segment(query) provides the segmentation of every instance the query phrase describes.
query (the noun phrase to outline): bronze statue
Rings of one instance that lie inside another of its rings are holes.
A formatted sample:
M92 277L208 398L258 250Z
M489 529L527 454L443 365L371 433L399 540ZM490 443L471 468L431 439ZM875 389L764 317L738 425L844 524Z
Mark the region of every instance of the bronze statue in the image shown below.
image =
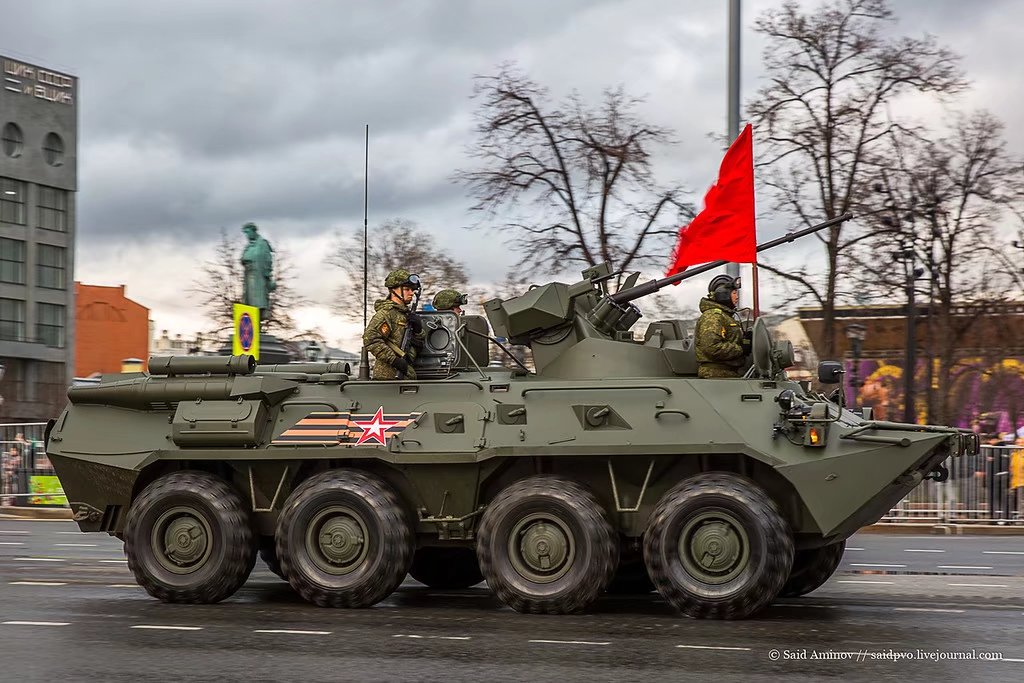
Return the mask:
M258 234L257 226L250 221L241 228L249 240L242 254L241 261L244 271L243 303L259 308L261 322L270 318L270 295L276 288L276 284L273 279L273 249L267 240Z

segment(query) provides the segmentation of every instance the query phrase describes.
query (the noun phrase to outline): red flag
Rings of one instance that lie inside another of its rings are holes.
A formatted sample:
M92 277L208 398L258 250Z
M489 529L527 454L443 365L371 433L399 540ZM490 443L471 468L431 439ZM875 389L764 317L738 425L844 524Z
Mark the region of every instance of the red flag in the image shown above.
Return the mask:
M751 125L749 123L727 151L721 164L718 180L708 191L705 197L704 208L687 227L681 229L667 277L680 272L689 266L719 260L726 260L738 263L753 263L756 258L752 139Z

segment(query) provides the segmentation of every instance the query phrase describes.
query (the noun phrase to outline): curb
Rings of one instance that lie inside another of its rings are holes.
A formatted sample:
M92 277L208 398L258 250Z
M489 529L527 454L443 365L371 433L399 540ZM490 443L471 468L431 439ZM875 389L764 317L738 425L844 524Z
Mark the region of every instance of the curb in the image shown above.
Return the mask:
M862 527L857 533L866 534L893 535L959 535L982 536L1015 536L1024 535L1024 526L1016 525L952 524L887 524L883 523Z
M5 506L0 509L0 518L8 519L63 520L73 520L72 511L68 508L48 508L34 507Z

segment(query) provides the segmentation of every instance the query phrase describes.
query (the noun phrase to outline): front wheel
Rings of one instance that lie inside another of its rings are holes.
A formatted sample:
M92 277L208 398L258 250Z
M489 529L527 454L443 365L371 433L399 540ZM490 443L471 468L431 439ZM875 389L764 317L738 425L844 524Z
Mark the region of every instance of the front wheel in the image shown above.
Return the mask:
M125 529L125 550L129 566L139 584L149 593L164 602L179 603L216 603L232 595L243 585L255 564L256 546L250 515L240 496L221 478L202 471L182 471L163 476L146 487L130 506Z
M817 548L801 550L796 552L791 573L781 592L782 597L798 597L814 591L826 582L839 566L845 551L845 540Z
M477 550L481 570L489 586L500 600L519 612L558 614L581 611L601 594L610 579L618 561L618 540L600 505L592 494L574 481L551 476L535 476L513 483L497 495L482 516L478 535Z
M666 600L684 614L696 618L740 619L760 611L777 597L790 572L793 559L793 542L788 525L767 493L751 481L731 473L705 473L686 479L666 493L652 514L644 539L644 559L655 587Z
M282 572L294 589L307 601L326 607L368 607L389 596L404 580L412 560L414 540L408 517L402 509L397 495L385 481L372 474L352 469L335 469L311 477L298 486L287 499L277 524L276 546Z

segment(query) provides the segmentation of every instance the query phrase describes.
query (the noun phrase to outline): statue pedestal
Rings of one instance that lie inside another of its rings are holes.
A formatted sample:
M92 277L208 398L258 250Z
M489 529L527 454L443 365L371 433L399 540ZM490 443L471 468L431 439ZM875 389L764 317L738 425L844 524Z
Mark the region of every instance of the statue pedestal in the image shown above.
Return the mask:
M286 347L283 342L271 334L260 334L260 355L257 362L262 365L289 363L301 360ZM218 355L233 355L233 338L229 338L228 342L217 351Z

